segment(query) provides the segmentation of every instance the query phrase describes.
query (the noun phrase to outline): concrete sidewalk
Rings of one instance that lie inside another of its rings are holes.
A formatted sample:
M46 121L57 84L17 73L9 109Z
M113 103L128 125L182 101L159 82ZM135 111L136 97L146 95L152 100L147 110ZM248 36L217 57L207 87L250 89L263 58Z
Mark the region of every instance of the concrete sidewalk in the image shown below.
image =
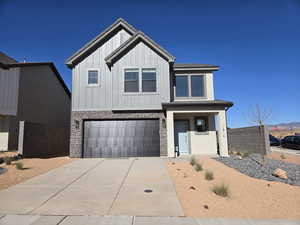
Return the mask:
M30 215L0 215L0 224L3 225L84 225L142 225L208 225L299 225L300 221L291 220L273 219L212 219L204 219L180 217L148 217L126 216L52 216Z

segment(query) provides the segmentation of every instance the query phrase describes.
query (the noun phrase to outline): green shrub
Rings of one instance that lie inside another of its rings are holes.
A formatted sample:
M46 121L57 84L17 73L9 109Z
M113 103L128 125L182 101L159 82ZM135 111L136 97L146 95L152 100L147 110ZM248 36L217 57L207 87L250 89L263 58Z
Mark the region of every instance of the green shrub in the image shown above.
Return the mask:
M208 180L213 180L214 178L213 172L209 171L205 171L205 179Z
M203 170L203 168L201 164L200 163L196 163L195 168L196 171L198 172Z
M229 196L229 190L228 186L226 186L223 182L222 184L216 185L213 186L212 190L215 194L220 196L225 197Z
M190 160L190 163L193 167L196 163L196 158L193 156Z
M6 165L11 165L11 163L13 160L11 157L7 156L5 158L4 156L4 161Z
M19 162L17 163L15 163L16 169L21 170L23 170L23 163Z

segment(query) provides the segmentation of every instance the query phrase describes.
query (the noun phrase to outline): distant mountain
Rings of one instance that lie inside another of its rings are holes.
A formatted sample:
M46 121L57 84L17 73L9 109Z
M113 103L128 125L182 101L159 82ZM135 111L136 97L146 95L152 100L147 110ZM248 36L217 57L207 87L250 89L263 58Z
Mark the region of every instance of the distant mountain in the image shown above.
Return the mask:
M266 126L269 127L271 129L277 128L278 129L300 129L300 122L292 122L288 123L282 123L270 125Z

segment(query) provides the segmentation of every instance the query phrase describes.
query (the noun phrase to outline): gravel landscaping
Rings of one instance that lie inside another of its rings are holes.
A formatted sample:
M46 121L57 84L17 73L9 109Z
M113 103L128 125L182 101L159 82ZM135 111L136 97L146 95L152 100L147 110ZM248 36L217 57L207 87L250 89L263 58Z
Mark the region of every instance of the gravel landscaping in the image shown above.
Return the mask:
M219 158L214 159L223 163L228 166L237 170L242 173L255 178L262 179L270 181L277 181L282 182L293 185L300 186L300 165L293 164L269 158L266 158L263 166L262 163L262 157L257 154L253 154L248 157L240 159L236 156L233 155L229 157ZM278 168L282 169L287 172L288 178L287 180L276 177L272 175L272 172Z

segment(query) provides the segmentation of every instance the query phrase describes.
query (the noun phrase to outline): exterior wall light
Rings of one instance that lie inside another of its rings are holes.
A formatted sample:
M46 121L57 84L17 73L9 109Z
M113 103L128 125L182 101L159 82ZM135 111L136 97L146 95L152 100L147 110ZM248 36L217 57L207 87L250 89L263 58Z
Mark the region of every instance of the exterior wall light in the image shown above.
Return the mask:
M80 120L74 120L75 124L75 128L78 129L79 129L80 124L79 121Z

